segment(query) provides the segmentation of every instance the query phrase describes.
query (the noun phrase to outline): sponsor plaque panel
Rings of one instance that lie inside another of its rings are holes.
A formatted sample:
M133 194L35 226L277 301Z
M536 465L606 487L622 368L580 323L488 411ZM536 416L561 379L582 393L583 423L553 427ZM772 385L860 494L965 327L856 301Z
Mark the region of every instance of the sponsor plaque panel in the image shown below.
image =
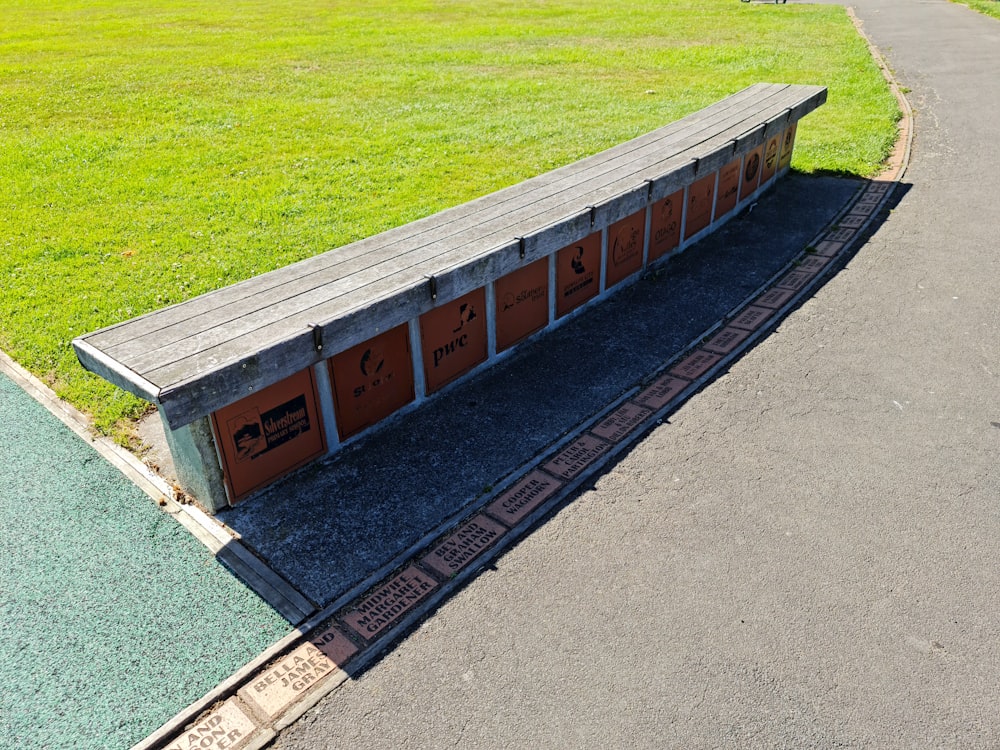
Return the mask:
M715 217L717 219L733 210L737 204L739 190L741 159L736 158L720 170L719 174L718 195L716 200Z
M212 414L222 453L224 474L235 501L326 452L325 436L317 404L317 398L311 369L307 369Z
M638 394L635 402L654 411L663 408L691 383L687 380L669 375L663 375Z
M652 411L644 407L631 402L626 402L595 426L591 431L596 435L613 443L619 442L650 416Z
M488 513L508 526L513 527L562 487L562 483L540 471L534 470L493 501L486 509Z
M705 373L721 359L721 355L700 350L693 353L669 370L671 374L691 380L694 380Z
M601 242L601 232L596 232L580 241L568 246L556 253L556 316L561 317L599 294L600 282Z
M201 750L238 750L246 745L257 730L255 723L249 718L234 698L230 698L216 709L193 724L177 736L172 743L166 746L165 750L190 750L194 748Z
M545 327L549 321L549 258L542 258L495 281L497 351L503 351Z
M585 434L568 445L558 454L543 466L545 470L555 476L565 480L573 479L598 458L612 448L610 444L592 435Z
M341 438L346 438L383 419L414 399L414 379L407 323L403 324L334 356L329 360L333 383L338 432Z
M650 243L648 257L650 263L656 260L678 247L680 240L680 233L682 213L683 190L680 190L652 204L651 212Z
M422 561L424 565L445 578L455 574L464 568L501 537L507 531L505 527L485 515L479 514L465 523L432 550Z
M257 674L238 694L247 704L251 705L271 719L279 715L321 679L337 671L358 649L337 628L330 628L297 648L278 662Z
M767 141L764 148L763 161L761 175L761 184L768 182L775 174L778 168L779 156L779 145L781 141L780 135L776 135Z
M424 599L438 586L437 582L415 567L411 565L361 601L356 604L353 610L344 616L344 622L353 630L368 641L374 640L407 612L412 609Z
M778 169L782 170L790 166L794 145L797 123L793 123L790 127L786 129L782 137L782 142L778 165Z
M487 320L485 305L485 288L480 288L428 312L420 317L420 327L423 362L427 392L431 393L458 378L486 359L488 355Z
M606 288L615 284L642 269L645 231L645 209L612 224L608 230L608 247L606 269Z
M684 235L686 240L706 228L711 221L716 182L716 173L707 176L697 180L688 187L687 210Z
M763 151L763 145L756 148L744 157L741 178L739 200L742 201L749 197L757 188L759 183L762 165Z

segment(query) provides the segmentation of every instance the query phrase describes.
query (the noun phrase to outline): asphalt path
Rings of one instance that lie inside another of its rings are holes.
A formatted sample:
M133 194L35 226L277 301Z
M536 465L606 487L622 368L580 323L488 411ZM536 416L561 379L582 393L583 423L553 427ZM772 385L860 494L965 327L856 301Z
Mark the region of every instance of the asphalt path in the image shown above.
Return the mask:
M451 599L380 661L326 697L275 742L283 750L362 746L373 748L484 747L994 748L1000 745L1000 637L996 593L1000 587L1000 488L995 465L1000 443L1000 312L997 305L1000 168L996 129L1000 113L1000 23L943 0L862 0L854 5L866 31L886 57L916 110L914 151L900 202L848 264L768 336L554 516Z

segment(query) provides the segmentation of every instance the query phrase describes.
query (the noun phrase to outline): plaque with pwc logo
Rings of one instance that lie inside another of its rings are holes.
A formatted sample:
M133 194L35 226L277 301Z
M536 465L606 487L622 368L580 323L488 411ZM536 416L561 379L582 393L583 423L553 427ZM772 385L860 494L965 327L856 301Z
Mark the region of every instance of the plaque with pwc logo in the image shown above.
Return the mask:
M213 413L213 420L223 460L224 477L234 502L276 479L326 452L326 445L312 370L308 369Z
M674 193L655 202L651 208L650 236L649 241L649 263L654 262L679 246L680 239L682 212L683 190L679 190Z
M503 351L545 327L549 321L549 258L544 258L527 265L495 281L497 351Z
M790 166L794 145L797 123L794 123L787 128L782 136L782 140L779 157L778 169L782 170Z
M742 201L752 194L757 188L759 183L762 165L763 145L756 148L744 157L740 187L739 200Z
M716 174L714 173L697 180L688 187L687 200L687 210L684 235L686 240L706 228L711 222L716 185Z
M741 159L737 157L719 171L718 191L714 215L716 219L727 214L734 209L737 204L740 178Z
M598 294L600 286L601 232L595 232L587 237L558 251L556 255L556 317L562 317Z
M480 288L426 313L420 317L421 348L427 393L431 393L456 379L487 359L488 353L487 320L484 288Z
M764 147L763 160L761 170L761 184L768 182L774 175L778 167L779 157L779 149L781 141L781 134L774 136L768 140Z
M642 210L611 225L608 230L608 248L606 266L606 288L616 284L642 268L644 245L646 211Z
M333 386L338 433L342 439L349 437L387 417L414 399L414 380L408 328L408 324L402 324L334 356L329 361Z

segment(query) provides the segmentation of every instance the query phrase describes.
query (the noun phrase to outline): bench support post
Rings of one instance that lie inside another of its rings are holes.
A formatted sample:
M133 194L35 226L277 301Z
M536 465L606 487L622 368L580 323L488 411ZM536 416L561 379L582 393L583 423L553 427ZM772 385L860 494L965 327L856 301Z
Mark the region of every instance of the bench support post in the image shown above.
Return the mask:
M171 429L164 418L163 423L167 443L174 462L178 483L184 492L195 498L211 512L215 513L227 507L229 503L217 452L210 417L203 417L179 429Z

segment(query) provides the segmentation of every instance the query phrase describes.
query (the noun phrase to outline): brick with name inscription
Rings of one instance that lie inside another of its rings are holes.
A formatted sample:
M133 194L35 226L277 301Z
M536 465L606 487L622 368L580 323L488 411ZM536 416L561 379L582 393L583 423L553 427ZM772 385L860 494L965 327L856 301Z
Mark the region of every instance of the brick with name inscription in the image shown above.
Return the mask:
M489 514L509 527L513 527L562 487L561 482L536 469L524 477L493 501L486 509Z
M829 232L826 236L827 240L837 242L846 242L853 238L855 231L854 229L845 227Z
M638 394L634 401L639 404L655 411L665 406L691 383L690 381L670 375L663 375Z
M844 246L844 242L836 242L825 240L818 243L814 248L817 255L828 257L831 257L837 254Z
M813 278L814 274L806 270L800 268L785 275L776 285L776 287L797 291L801 289Z
M190 726L177 736L172 743L166 746L165 750L237 750L246 745L257 731L257 726L237 703L235 698L230 698L219 707Z
M774 312L773 309L754 305L750 305L740 312L741 313L731 320L729 325L739 328L743 328L749 331L757 330Z
M731 352L750 335L751 331L733 326L727 326L719 332L703 345L703 349L721 354L727 354Z
M714 353L703 351L696 351L669 370L670 373L691 380L695 380L706 372L712 367L720 361L721 355Z
M611 448L610 444L594 436L585 434L569 444L542 467L547 471L558 478L569 480L577 476L588 466Z
M617 443L630 433L651 415L650 409L631 402L626 402L595 426L591 431L600 437L613 443Z
M415 607L437 588L437 582L415 567L411 565L354 606L351 611L344 615L343 620L350 628L369 641L373 640L383 633L406 613Z
M856 212L857 206L852 212L844 216L839 220L838 225L841 227L852 228L856 229L861 227L867 220L868 217L860 214Z
M357 651L357 647L337 628L333 627L312 637L310 641L301 645L281 660L260 672L237 693L244 701L272 719L277 716L321 679L338 670Z
M506 533L508 529L484 515L480 514L466 522L433 549L422 560L423 564L446 578L460 571L487 549Z
M858 214L868 216L874 212L880 204L882 200L882 196L878 195L874 195L866 193L858 200L851 210L851 214Z
M763 294L755 300L755 304L759 306L770 307L775 309L779 308L791 299L795 295L795 291L788 289L773 288Z
M893 184L892 181L886 181L874 180L868 184L866 191L867 194L883 196L889 192Z
M814 254L806 257L801 260L798 267L813 274L817 273L828 265L831 259L829 257L819 256Z

